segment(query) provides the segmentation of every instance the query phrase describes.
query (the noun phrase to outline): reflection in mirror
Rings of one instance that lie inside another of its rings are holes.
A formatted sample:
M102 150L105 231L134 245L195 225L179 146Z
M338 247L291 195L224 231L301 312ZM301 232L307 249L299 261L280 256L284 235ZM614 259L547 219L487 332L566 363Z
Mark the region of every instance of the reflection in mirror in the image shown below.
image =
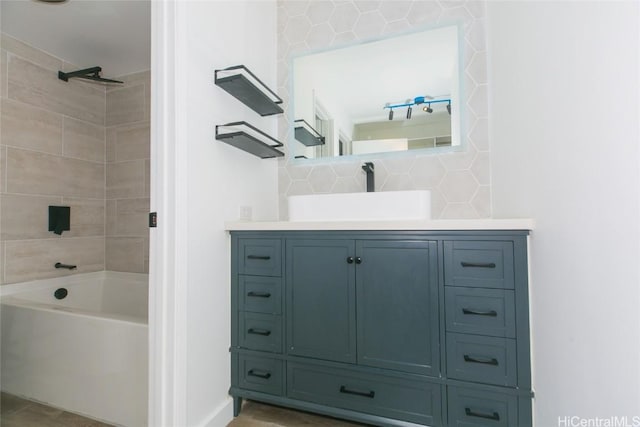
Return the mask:
M295 158L317 158L460 146L460 83L458 26L449 26L293 58L293 93L294 137L289 150Z

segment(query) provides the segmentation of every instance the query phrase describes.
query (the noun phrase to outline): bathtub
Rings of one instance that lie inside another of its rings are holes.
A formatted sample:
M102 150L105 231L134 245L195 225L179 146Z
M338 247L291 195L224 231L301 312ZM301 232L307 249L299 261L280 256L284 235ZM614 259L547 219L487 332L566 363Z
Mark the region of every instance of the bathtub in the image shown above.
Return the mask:
M1 391L34 400L116 425L139 427L147 425L148 365L148 275L104 271L0 286L1 340ZM53 293L64 294L62 287L68 292L65 298L57 299Z

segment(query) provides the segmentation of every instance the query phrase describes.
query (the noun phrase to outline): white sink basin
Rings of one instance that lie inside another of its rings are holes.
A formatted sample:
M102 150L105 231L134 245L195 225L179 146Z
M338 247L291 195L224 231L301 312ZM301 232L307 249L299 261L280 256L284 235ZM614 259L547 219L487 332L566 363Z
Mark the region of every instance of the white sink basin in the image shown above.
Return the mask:
M374 192L323 194L292 196L288 198L289 221L329 221L392 220L427 220L431 218L431 196L430 191L419 191Z

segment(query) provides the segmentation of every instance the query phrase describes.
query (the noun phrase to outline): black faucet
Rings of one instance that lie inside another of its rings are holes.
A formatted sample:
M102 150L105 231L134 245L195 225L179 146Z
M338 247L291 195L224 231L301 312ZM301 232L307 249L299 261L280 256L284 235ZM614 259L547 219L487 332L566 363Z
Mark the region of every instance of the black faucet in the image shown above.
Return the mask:
M366 174L366 191L369 192L374 192L375 190L374 177L374 164L371 162L366 162L362 167Z
M58 262L53 266L57 269L62 268L72 270L77 268L77 266L75 265L61 264L63 263Z

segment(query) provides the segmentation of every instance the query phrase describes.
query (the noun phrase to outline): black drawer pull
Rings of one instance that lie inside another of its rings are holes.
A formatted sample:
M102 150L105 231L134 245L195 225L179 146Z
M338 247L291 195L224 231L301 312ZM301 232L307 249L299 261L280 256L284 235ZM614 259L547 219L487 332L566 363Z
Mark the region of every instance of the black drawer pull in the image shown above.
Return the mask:
M271 331L269 330L263 329L251 328L246 331L250 334L253 334L265 336L269 336L271 333Z
M262 260L270 260L271 258L271 257L267 255L268 256L256 255L249 255L248 254L247 259Z
M463 308L462 310L463 314L468 315L477 315L484 316L497 317L497 313L495 310L485 311L480 311L471 309Z
M484 364L497 366L499 364L497 359L493 358L487 359L480 359L472 357L468 355L464 355L464 361L467 362Z
M370 398L374 398L375 394L375 392L374 391L364 392L356 391L347 389L344 385L340 387L340 393L355 395Z
M266 292L261 292L251 291L247 293L247 296L252 297L268 298L272 295L270 293Z
M263 373L254 371L253 369L252 369L248 371L248 375L264 379L268 379L271 377L271 373L267 372Z
M356 264L361 264L362 262L362 258L360 257L356 257L355 260Z
M478 263L466 262L462 261L461 264L462 267L468 267L487 268L496 268L496 264L494 263Z
M354 257L350 256L347 259L347 263L350 264L352 264L354 261Z
M499 413L495 412L491 414L487 414L473 411L469 408L465 406L465 412L466 416L481 418L497 421L501 420L500 419Z

